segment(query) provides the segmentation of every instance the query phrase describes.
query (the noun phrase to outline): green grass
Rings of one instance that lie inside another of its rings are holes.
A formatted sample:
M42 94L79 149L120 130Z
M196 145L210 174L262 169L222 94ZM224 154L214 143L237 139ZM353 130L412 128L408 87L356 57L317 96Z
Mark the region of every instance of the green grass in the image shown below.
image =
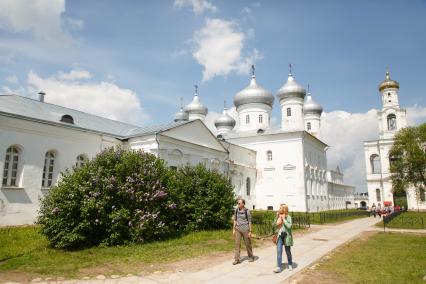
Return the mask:
M344 246L336 252L328 259L320 263L317 270L325 273L330 272L338 277L342 283L426 283L422 280L426 273L426 237L421 235L394 233L378 233L365 240L356 240Z
M387 228L413 229L426 229L426 212L422 212L408 211L410 212L406 212L402 213L393 219L388 223L386 225ZM381 227L383 227L383 222L379 222L376 226Z
M162 264L195 257L213 252L232 251L234 244L231 230L206 231L191 233L178 238L144 244L112 247L95 247L77 251L66 251L49 248L47 240L39 234L36 227L0 228L0 280L4 272L19 272L48 277L61 276L67 278L97 275L91 269L102 267L108 268L103 274L109 275L140 272L145 264Z

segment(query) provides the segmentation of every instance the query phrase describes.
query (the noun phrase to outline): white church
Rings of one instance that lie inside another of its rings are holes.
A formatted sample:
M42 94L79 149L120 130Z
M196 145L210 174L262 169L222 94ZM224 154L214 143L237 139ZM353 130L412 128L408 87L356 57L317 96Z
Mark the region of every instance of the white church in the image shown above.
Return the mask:
M52 186L57 183L62 171L73 166L80 166L107 147L120 146L126 149L139 149L154 154L167 162L168 166L176 168L186 165L195 165L201 163L228 176L233 184L236 195L245 199L247 207L257 209L277 210L280 203L287 203L291 211L312 212L353 207L355 188L344 184L343 175L339 169L328 170L326 153L328 146L319 139L322 109L294 78L290 71L287 82L276 93L282 116L280 128L271 127L271 113L275 99L271 93L257 83L253 68L250 84L234 96L238 122L224 108L222 115L215 120L216 131L210 131L204 123L208 110L200 101L197 89L191 102L177 113L173 123L158 126L142 127L120 122L45 102L45 94L41 92L38 100L16 95L0 95L0 164L2 183L0 191L0 226L34 223L41 198L48 194Z
M390 156L389 153L393 144L395 134L401 129L407 126L406 117L406 110L400 107L398 97L399 83L391 78L388 70L385 79L379 86L379 92L381 93L382 105L382 109L378 111L379 135L378 140L364 142L365 161L366 169L366 177L368 189L369 201L370 205L374 204L382 207L388 205L394 205L393 202L392 184L390 178L390 165L395 157ZM408 210L416 210L414 209L426 210L425 190L416 192L414 188L410 188L406 192Z

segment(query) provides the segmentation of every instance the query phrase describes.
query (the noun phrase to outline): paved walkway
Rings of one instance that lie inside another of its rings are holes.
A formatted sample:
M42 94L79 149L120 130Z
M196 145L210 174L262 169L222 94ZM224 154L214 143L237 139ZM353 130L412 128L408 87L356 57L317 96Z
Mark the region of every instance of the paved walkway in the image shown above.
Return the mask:
M380 220L372 218L363 218L336 225L326 226L321 230L307 234L295 239L295 245L292 249L294 267L293 271L284 270L282 273L276 274L272 271L276 265L276 248L272 246L253 251L257 257L257 261L250 263L244 260L240 265L232 266L232 259L200 271L193 272L181 271L183 272L162 273L152 274L148 276L132 276L106 279L100 275L99 279L81 280L69 280L59 282L63 284L81 283L88 284L103 284L152 283L189 283L193 284L200 283L214 283L223 284L230 283L234 284L241 283L266 283L270 284L275 283L282 283L291 276L297 273L340 245L355 237L363 231L370 230ZM57 282L37 282L40 283L59 283ZM285 252L283 256L283 261L286 261Z

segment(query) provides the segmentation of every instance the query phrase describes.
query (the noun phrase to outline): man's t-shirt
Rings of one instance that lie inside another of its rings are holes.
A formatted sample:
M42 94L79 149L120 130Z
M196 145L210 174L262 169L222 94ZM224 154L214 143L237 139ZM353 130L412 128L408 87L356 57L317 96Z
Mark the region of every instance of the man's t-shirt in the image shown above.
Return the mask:
M234 212L234 221L236 217L236 229L241 232L248 232L249 230L249 223L251 223L251 214L249 209L243 208L243 210L237 209ZM247 218L246 215L246 210L247 212Z

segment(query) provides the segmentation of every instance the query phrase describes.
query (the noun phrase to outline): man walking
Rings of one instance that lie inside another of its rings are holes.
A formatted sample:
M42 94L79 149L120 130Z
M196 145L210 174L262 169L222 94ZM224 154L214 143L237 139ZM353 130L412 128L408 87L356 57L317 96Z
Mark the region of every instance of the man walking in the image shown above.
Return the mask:
M247 252L249 258L249 262L253 262L254 258L252 250L251 239L252 224L251 223L251 214L249 210L245 206L245 199L238 199L238 206L235 211L233 219L233 235L235 239L235 259L233 265L240 264L240 249L241 239L243 237Z

